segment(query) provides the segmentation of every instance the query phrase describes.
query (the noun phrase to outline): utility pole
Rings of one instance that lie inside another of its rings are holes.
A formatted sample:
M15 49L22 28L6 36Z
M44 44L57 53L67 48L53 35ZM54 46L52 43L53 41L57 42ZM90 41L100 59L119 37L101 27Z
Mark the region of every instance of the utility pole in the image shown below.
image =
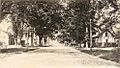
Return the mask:
M90 51L92 51L92 44L93 46L92 41L92 30L91 19L90 20Z
M92 19L90 17L90 25L89 23L90 31L90 51L92 51L93 44L92 41ZM91 11L94 11L94 0L92 0L90 1L91 7Z

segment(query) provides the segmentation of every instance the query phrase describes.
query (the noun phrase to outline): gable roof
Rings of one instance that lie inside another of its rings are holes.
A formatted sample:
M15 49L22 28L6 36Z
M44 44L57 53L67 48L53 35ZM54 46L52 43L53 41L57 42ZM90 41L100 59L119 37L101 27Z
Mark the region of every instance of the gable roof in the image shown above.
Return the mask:
M112 28L108 29L105 29L100 32L97 33L99 34L94 37L93 36L93 40L94 38L98 38L103 35L103 34L107 32L111 34L111 36L116 37L116 35Z

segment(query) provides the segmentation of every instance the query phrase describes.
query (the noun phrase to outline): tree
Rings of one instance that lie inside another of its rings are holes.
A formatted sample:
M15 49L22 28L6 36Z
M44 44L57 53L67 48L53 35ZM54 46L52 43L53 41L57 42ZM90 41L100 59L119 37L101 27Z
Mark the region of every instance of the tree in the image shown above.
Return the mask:
M18 35L19 35L19 37L22 37L22 32L21 32L21 25L20 25L22 21L20 21L20 17L18 17L18 14L19 14L19 10L17 9L18 5L15 3L11 1L2 1L2 7L1 7L1 18L4 19L4 17L6 17L6 15L9 15L9 19L11 19L12 20L12 24L13 24L13 30L14 30L15 34L14 34L15 36L14 37L17 38ZM16 39L16 42L17 42L17 39ZM19 34L18 33L19 33Z
M59 12L59 8L60 10L59 6L60 6L59 4L55 4L44 1L26 1L14 2L10 1L10 2L8 1L6 1L1 4L3 4L2 13L4 14L3 17L6 14L11 14L11 16L13 23L14 26L17 27L18 27L18 26L21 28L16 29L18 28L15 28L17 34L18 33L20 32L17 30L21 29L22 31L23 27L21 27L20 27L21 24L25 24L23 23L27 24L27 25L32 27L35 28L35 32L39 37L40 43L41 45L41 40L44 35L51 36L53 32L54 31L58 29L58 26L62 24L62 18L60 13Z
M113 28L114 25L118 23L119 23L119 18L120 14L119 10L120 11L119 7L120 3L119 5L119 0L93 0L92 9L91 7L92 11L90 12L94 12L92 14L92 29L96 35L96 33L100 33L96 36L92 38L94 39L97 38L104 32L108 32L106 31L111 30L113 34L115 34Z
M89 1L84 1L82 2L77 2L79 3L75 2L74 2L70 4L70 8L74 10L74 15L75 13L74 18L73 25L75 26L75 30L74 28L72 33L71 34L71 36L72 34L77 43L83 43L84 39L85 41L86 31L86 27L88 27L89 21L89 13L90 5Z
M65 31L62 32L62 34L64 38L62 39L71 40L73 39L76 43L83 43L83 42L85 39L86 31L86 27L88 27L89 22L89 18L90 14L89 13L90 5L89 1L75 2L71 1L73 2L69 2L67 7L66 7L62 9L64 11L60 14L62 14L62 18L64 19L64 27L60 29ZM65 37L70 37L68 38Z
M107 28L111 27L117 23L119 22L119 14L120 16L119 11L119 3L118 2L120 1L116 0L104 0L106 1L100 0L96 0L98 1L94 1L94 9L95 13L94 18L95 16L94 21L95 19L95 24L96 24L98 29L101 31L102 31Z
M82 43L90 40L90 38L87 38L86 40L86 35L89 35L90 37L90 19L91 21L92 29L92 33L93 35L97 33L95 32L101 32L105 30L106 28L110 28L112 26L116 23L118 22L119 10L118 5L119 5L117 0L97 0L93 0L92 4L91 2L92 0L82 0L78 1L69 1L65 7L64 4L61 4L57 2L56 3L44 1L24 1L16 2L8 1L2 2L2 16L3 18L5 14L11 14L12 19L15 26L15 30L17 33L18 34L19 32L16 26L20 28L22 31L22 27L19 26L19 25L24 23L31 27L35 28L35 32L39 37L40 43L41 41L41 40L44 36L45 35L50 36L54 35L54 33L56 30L61 32L63 34L64 38L67 37L69 37L76 41L76 43ZM88 28L88 32L86 34L86 28ZM103 29L102 27L105 25L105 26ZM109 10L110 9L112 10ZM105 11L106 10L108 11Z

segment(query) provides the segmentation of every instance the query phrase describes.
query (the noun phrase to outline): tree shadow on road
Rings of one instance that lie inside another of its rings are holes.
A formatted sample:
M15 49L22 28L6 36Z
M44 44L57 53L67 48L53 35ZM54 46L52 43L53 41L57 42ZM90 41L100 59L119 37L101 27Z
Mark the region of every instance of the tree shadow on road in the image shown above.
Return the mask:
M5 53L11 53L22 54L24 52L28 52L36 50L37 49L32 49L20 48L11 48L7 49L2 49L1 48L0 53L4 54Z

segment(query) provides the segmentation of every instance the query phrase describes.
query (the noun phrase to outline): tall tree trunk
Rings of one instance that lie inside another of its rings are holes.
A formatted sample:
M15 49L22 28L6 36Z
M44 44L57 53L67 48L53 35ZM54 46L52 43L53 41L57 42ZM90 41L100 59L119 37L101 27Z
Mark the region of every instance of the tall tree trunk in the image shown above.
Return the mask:
M42 36L39 35L39 46L42 46L41 39L42 41Z
M33 41L33 33L31 33L31 46L34 46Z
M47 41L47 37L45 35L44 40L44 46L46 46Z

